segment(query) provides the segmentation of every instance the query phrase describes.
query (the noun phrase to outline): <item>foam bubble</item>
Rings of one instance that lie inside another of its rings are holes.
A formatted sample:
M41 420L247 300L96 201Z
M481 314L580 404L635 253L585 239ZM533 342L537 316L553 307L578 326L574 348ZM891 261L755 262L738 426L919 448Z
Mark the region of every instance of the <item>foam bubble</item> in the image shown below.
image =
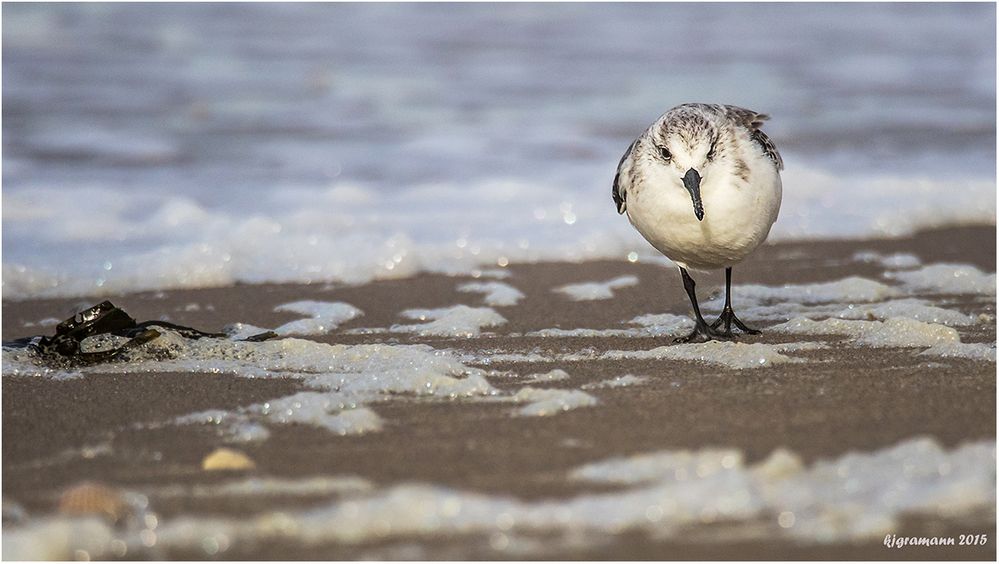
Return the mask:
M250 407L248 412L262 415L269 420L280 424L301 423L321 427L340 435L357 435L381 430L384 424L383 420L371 409L363 407L349 408L348 399L338 394L314 392L302 392L294 395L268 401L264 404Z
M996 348L995 343L990 344L980 343L963 343L949 342L935 345L919 353L922 356L937 356L947 358L964 358L983 361L996 362Z
M410 319L431 320L427 323L408 325L394 325L390 328L390 332L400 332L415 333L422 336L464 337L478 337L481 333L482 328L493 327L506 323L506 319L501 315L491 308L474 308L463 305L451 306L453 307L434 309L413 309L403 311L401 315Z
M571 329L549 328L539 330L531 331L525 334L525 336L532 337L559 337L563 338L570 337L633 337L640 336L640 330L636 329L595 329L581 328Z
M780 287L753 285L740 286L735 290L738 314L745 319L786 322L798 317L813 319L836 317L844 319L875 319L884 320L894 317L904 317L916 320L955 326L969 326L977 322L974 316L937 306L924 299L899 298L913 289L909 286L895 287L859 277L852 277L842 280L817 284L791 285ZM724 303L724 295L702 302L703 311L711 313L720 312ZM889 273L885 276L915 275L917 271L906 273Z
M754 343L711 341L705 343L693 343L658 347L650 350L640 351L609 351L600 358L613 360L624 359L648 359L694 361L736 369L758 368L791 362L801 362L780 352L786 350L785 346Z
M804 318L797 318L788 322L771 327L771 331L799 334L822 335L846 335L852 338L855 344L876 347L927 347L942 343L959 343L959 335L955 329L942 325L922 322L906 318L891 318L885 321L872 321L837 319L828 319L817 321Z
M879 262L884 266L891 269L906 269L918 267L921 263L920 259L915 255L907 253L896 253L894 254L882 257Z
M309 318L285 323L273 331L281 336L294 335L321 335L326 334L335 329L342 323L363 315L362 311L352 305L341 302L325 302L308 300L279 305L273 311L280 312L290 312L309 316Z
M243 497L282 496L298 496L305 497L326 496L349 493L349 494L372 491L375 485L369 481L356 476L317 476L308 478L290 479L267 477L252 477L228 482L203 484L152 486L141 489L155 499L189 497L194 498Z
M36 355L28 350L3 347L2 352L2 372L4 377L42 377L57 380L70 380L84 377L83 372L78 370L57 368L52 367L40 362Z
M466 283L459 286L457 290L463 292L484 293L485 295L484 300L487 305L494 306L514 306L525 297L523 293L508 284L494 281L488 282Z
M596 398L579 390L555 389L546 389L526 387L521 389L509 399L514 402L527 404L517 410L517 414L524 416L548 416L583 407L595 406L598 402Z
M670 478L681 481L685 479L706 478L721 471L743 466L743 457L739 451L728 449L703 449L696 451L667 451L635 455L624 458L615 458L588 464L575 469L569 475L570 479L601 483L634 485L659 481Z
M4 560L72 560L84 556L88 559L109 559L112 555L110 544L115 537L114 533L104 520L94 517L83 519L70 519L63 517L50 517L28 522L19 527L4 527L2 548Z
M996 290L996 273L988 274L971 265L953 264L933 264L914 271L893 272L885 273L886 277L901 282L904 288L911 292L935 294L970 294L995 296Z
M640 359L695 361L733 369L759 368L787 362L803 362L803 359L791 357L784 354L828 348L825 343L802 342L774 344L711 341L704 343L693 343L662 346L647 350L614 350L601 353L592 348L566 353L506 352L493 350L476 352L455 352L456 357L463 362L474 365L488 365L498 362L521 363L544 363L634 359Z
M789 284L779 287L774 287L750 284L739 285L735 292L739 300L797 302L807 304L813 304L853 302L874 302L899 296L899 290L881 283L861 277L852 276L845 279L831 282L807 284Z
M616 329L591 329L583 328L571 329L549 328L528 332L525 336L538 337L629 337L633 338L642 337L674 337L686 334L693 328L694 322L689 317L668 314L649 314L638 316L626 323L641 326L636 328Z
M918 267L921 263L919 257L908 253L897 253L889 255L884 255L874 251L861 251L854 254L851 258L855 261L871 263L878 263L887 268L892 269L908 269Z
M653 337L662 336L675 336L682 335L692 330L694 326L694 322L691 318L667 313L661 314L647 314L638 316L629 321L630 324L639 325L643 327L643 333Z
M648 377L641 377L628 374L627 375L617 376L613 378L583 385L581 388L585 390L591 389L612 388L616 388L632 386L641 384L647 381Z
M249 324L238 322L224 326L222 330L230 339L238 341L245 339L252 336L267 332L267 329Z
M494 351L468 352L457 352L453 353L465 363L475 365L489 365L495 363L547 363L558 362L560 359L558 355L543 354L537 353L525 353Z
M264 426L251 420L247 414L231 411L214 409L189 414L175 418L172 423L179 425L210 425L216 427L218 433L226 442L235 443L249 443L266 441L270 436L270 431ZM159 426L156 424L144 424L140 426L152 427Z
M627 275L603 282L591 282L565 285L554 289L553 291L562 293L566 295L571 299L575 301L580 301L601 300L613 298L614 294L613 290L638 285L638 278L631 275Z
M941 324L952 326L966 326L975 324L977 321L975 317L956 311L928 305L923 300L907 299L905 300L893 300L877 304L862 304L850 306L832 314L832 316L844 319L855 319L884 320L903 317L923 322Z
M561 369L555 369L545 373L530 374L524 382L529 383L540 383L566 380L570 378L570 375L565 371Z

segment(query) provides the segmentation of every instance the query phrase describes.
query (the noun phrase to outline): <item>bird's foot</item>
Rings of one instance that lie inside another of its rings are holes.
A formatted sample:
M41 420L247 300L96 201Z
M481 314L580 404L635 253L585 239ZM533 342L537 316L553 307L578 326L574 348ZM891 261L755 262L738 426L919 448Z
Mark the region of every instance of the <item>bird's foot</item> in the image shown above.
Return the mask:
M673 339L673 344L694 343L701 343L713 340L732 340L731 332L727 335L717 331L713 327L699 321L695 326L694 330L688 335Z
M760 334L760 330L754 329L747 326L736 316L731 308L725 308L717 320L711 324L710 329L716 329L720 326L724 325L724 330L719 333L722 335L732 339L735 335L732 331L732 324L743 333L755 335Z

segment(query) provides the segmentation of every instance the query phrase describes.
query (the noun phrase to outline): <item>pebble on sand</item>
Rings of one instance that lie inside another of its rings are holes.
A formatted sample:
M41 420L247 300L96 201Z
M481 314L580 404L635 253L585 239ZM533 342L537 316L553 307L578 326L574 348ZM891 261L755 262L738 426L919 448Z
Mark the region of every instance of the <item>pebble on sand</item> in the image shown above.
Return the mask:
M255 463L244 453L236 450L225 448L217 448L203 459L202 464L202 468L209 471L222 470L246 470L255 468Z

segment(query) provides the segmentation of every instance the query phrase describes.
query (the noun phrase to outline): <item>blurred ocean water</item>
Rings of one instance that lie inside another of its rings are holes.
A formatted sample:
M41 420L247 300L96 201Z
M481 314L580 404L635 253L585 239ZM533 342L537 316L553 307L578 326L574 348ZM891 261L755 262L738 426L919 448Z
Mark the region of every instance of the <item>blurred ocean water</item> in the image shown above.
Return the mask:
M691 100L734 103L772 114L767 129L785 156L784 205L772 238L892 236L923 226L995 219L995 5L985 4L473 4L4 4L3 8L3 294L7 298L228 284L237 281L362 281L429 270L464 271L479 265L524 260L649 256L654 252L615 212L609 195L616 162L631 139L670 106Z

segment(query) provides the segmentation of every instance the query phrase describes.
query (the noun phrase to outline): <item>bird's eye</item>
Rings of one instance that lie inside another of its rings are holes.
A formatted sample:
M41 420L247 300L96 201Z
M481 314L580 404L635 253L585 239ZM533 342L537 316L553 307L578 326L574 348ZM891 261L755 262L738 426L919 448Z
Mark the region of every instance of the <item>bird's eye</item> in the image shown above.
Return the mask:
M669 161L671 160L672 156L672 155L668 148L664 147L659 147L659 150L660 154L664 160Z
M706 157L709 161L714 159L716 155L715 146L713 143Z

